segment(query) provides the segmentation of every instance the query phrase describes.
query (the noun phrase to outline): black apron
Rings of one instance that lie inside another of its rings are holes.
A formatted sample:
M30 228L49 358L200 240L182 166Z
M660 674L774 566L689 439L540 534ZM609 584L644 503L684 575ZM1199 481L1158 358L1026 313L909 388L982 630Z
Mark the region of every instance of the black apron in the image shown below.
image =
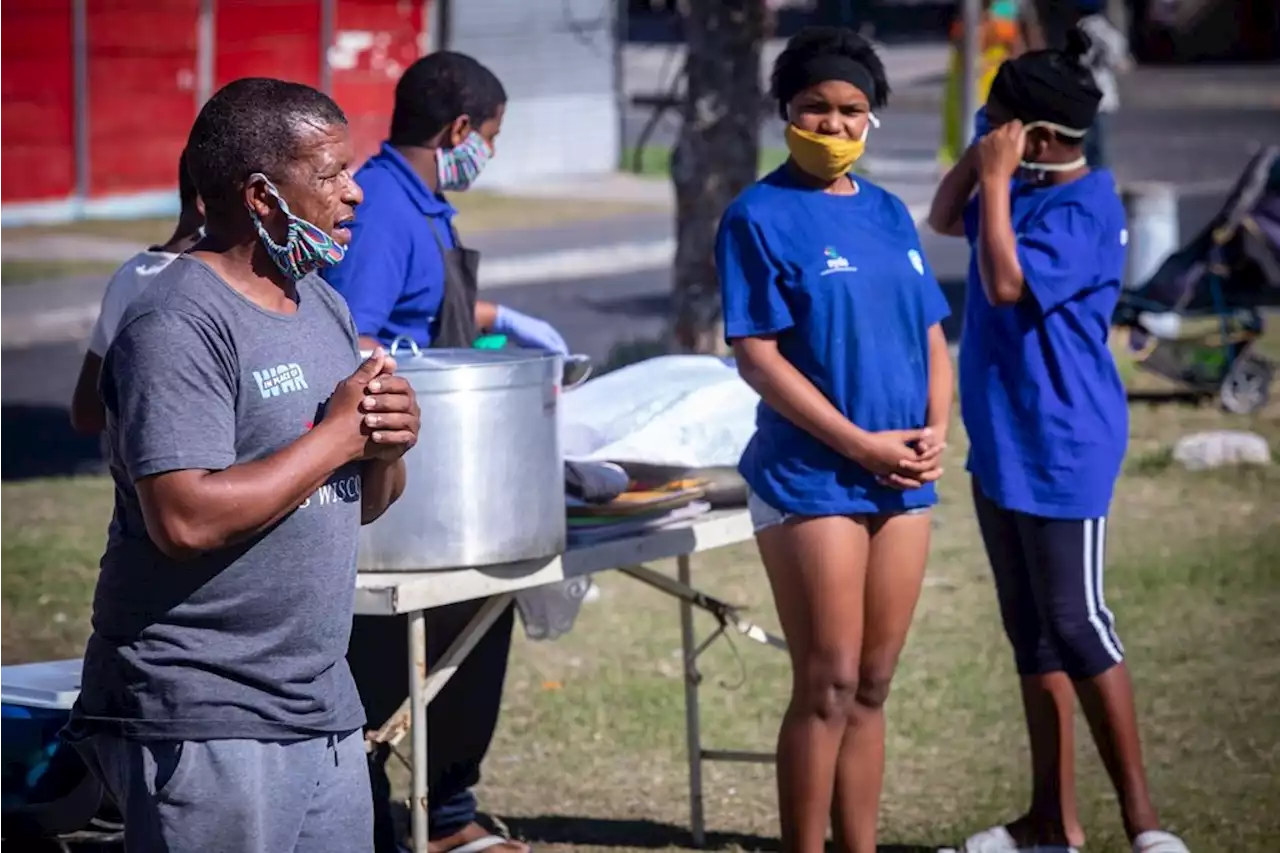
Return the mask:
M454 226L449 222L449 232L455 248L448 248L439 235L436 225L429 216L427 221L441 254L444 270L444 286L441 304L431 330L431 348L471 348L479 335L475 320L475 309L478 291L478 270L480 252L462 246Z
M429 729L445 733L429 739L428 774L432 805L478 783L480 765L496 727L515 611L510 607L479 642L428 710ZM367 715L366 728L380 726L409 694L403 675L408 665L408 650L404 640L408 616L382 617L355 615L347 659ZM441 254L444 270L444 287L440 308L431 323L431 348L471 348L479 334L475 322L480 252L463 247L451 222L448 228L455 248L447 248L434 222L426 218ZM385 765L391 750L382 744L369 755L374 807L374 837L376 853L391 853L399 848L390 806L391 796ZM427 614L428 664L433 667L486 601L481 599L433 609Z

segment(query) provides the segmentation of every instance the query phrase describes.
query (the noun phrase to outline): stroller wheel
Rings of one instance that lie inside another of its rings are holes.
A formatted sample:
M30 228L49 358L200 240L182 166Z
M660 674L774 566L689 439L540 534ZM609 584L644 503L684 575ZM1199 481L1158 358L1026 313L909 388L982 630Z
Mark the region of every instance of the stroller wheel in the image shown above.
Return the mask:
M1236 414L1251 414L1265 407L1269 399L1271 385L1274 377L1275 369L1273 364L1267 360L1251 353L1246 353L1237 359L1228 372L1222 383L1220 390L1221 405L1226 411Z

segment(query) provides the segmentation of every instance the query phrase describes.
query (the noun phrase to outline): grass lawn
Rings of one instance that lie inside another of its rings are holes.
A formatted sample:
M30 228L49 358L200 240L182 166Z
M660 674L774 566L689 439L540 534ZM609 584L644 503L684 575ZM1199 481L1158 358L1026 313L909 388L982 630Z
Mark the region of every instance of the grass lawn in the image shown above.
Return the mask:
M624 154L621 169L646 177L669 179L671 151L669 147L657 145L647 145L640 148L627 148ZM787 160L789 155L785 148L765 147L760 150L759 163L759 171L761 175L771 172ZM875 179L874 171L865 172L860 165L854 169L861 174L867 174L870 178Z
M633 171L639 154L639 174L646 177L669 178L671 151L667 146L648 145L639 149L629 148L625 151L621 168L625 171ZM761 174L768 173L786 161L788 154L785 149L765 147L761 149L759 157L759 170Z
M1191 474L1169 464L1168 445L1182 433L1211 428L1253 429L1280 448L1280 402L1253 418L1226 417L1211 407L1133 406L1131 457L1114 504L1108 552L1108 600L1133 663L1151 783L1167 824L1187 837L1193 851L1271 852L1280 833L1280 478L1280 466ZM554 643L530 643L517 631L499 732L487 760L480 802L543 852L685 850L688 813L678 622L675 601L614 573L598 578L604 595L585 607L573 632ZM882 824L885 845L943 845L1017 813L1027 802L1027 763L1014 674L962 475L963 433L955 428L927 583L889 706L889 754ZM100 478L3 484L3 661L74 657L84 641L96 565L111 505L110 487ZM784 655L741 639L713 646L701 662L704 747L771 750L790 680ZM710 846L722 849L777 849L772 767L708 763L704 773ZM695 559L694 581L721 598L750 606L762 625L777 627L754 548L744 544ZM1125 849L1113 797L1081 723L1080 794L1090 850L1106 853ZM700 636L714 628L711 619L698 617Z
M457 225L465 233L494 230L540 228L663 209L662 207L638 202L622 202L576 199L556 199L507 196L481 191L450 193L449 200L459 211Z
M118 265L107 262L95 261L51 260L8 260L0 261L0 285L14 285L86 275L109 276L114 272Z
M458 227L469 232L544 227L645 211L655 208L639 203L507 196L478 190L471 192L450 194L449 200L459 211ZM152 245L166 240L172 232L176 218L160 217L131 220L88 220L63 224L4 228L3 241L10 245L32 238L54 236L86 236L119 240L141 246ZM109 264L81 264L71 261L4 261L3 268L3 283L15 283L80 274L75 266L92 266L91 273L104 266L108 274L116 268Z

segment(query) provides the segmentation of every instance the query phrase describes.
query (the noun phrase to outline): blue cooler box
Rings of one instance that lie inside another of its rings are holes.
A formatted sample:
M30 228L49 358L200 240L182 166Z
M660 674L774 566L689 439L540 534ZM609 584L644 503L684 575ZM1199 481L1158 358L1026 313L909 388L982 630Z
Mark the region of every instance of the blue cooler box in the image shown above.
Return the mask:
M11 838L15 828L22 827L21 835L51 835L79 830L95 815L102 798L101 789L72 747L62 743L57 735L68 719L70 709L78 696L82 662L76 659L0 667L0 763L3 769L2 800L6 838Z

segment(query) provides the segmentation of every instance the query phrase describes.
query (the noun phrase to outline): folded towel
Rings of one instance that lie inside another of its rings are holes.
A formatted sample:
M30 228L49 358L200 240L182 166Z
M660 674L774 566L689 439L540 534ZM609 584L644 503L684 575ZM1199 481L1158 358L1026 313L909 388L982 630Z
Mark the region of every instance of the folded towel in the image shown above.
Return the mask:
M589 503L607 503L626 491L630 484L630 478L620 466L612 463L565 461L564 465L566 494Z

